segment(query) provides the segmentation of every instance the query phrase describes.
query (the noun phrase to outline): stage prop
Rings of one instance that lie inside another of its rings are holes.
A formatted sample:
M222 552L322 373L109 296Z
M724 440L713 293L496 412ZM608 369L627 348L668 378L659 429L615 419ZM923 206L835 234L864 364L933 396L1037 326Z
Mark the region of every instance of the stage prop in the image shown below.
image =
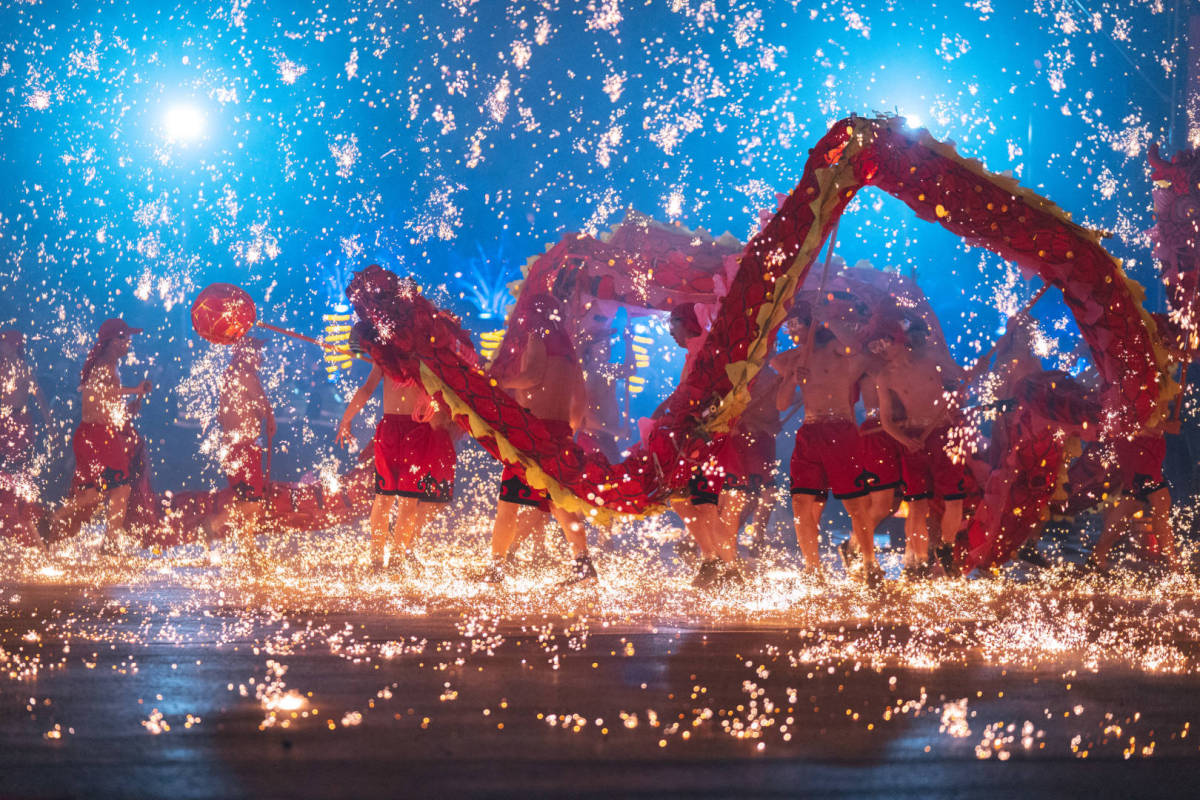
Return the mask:
M812 151L800 182L728 269L718 241L704 234L690 237L687 248L656 256L661 264L694 263L702 256L714 262L709 278L726 284L705 342L648 435L617 465L572 441L552 438L544 424L496 387L486 371L461 357L450 344L461 339L461 331L442 322L425 299L377 291L379 267L357 274L347 293L358 314L380 333L370 352L386 371L401 379L418 376L427 390L447 401L460 424L494 454L523 471L530 485L548 490L558 505L594 515L653 513L662 509L671 493L682 488L693 471L721 441L748 401L748 385L763 365L773 340L823 243L857 190L872 185L904 201L920 216L997 253L1060 290L1092 352L1102 383L1097 400L1106 409L1105 424L1110 435L1133 432L1161 420L1177 388L1167 373L1168 363L1153 322L1142 307L1144 294L1100 244L1101 234L1076 226L1065 212L1008 178L993 174L921 131L910 132L899 118L850 118L837 123ZM510 318L510 332L532 318L532 300L539 292L572 292L571 281L594 280L583 267L600 256L610 270L599 279L617 286L621 264L642 266L649 258L633 249L622 254L611 243L581 234L567 237L532 264ZM983 520L987 527L1008 530L1019 540L1039 522L1040 493L1036 504L995 510L1001 521ZM1013 447L1034 450L1034 444L1018 437Z

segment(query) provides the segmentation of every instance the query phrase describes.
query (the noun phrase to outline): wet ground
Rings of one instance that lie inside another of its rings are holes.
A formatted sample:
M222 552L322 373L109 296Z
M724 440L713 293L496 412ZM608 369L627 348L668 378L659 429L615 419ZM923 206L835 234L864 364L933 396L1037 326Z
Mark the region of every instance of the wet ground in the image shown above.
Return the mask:
M647 795L1067 796L1130 797L1189 795L1200 772L1200 621L1195 580L1141 575L1102 580L1059 573L911 586L894 581L875 591L835 575L826 584L806 583L784 559L749 562L747 585L716 596L691 589L686 564L645 573L644 560L609 553L597 559L605 584L561 593L553 588L554 570L516 578L500 591L457 577L469 570L462 554L425 551L426 572L380 578L354 574L315 538L274 559L266 577L256 580L191 559L132 558L104 563L88 557L9 561L0 569L0 797L389 797L418 795Z

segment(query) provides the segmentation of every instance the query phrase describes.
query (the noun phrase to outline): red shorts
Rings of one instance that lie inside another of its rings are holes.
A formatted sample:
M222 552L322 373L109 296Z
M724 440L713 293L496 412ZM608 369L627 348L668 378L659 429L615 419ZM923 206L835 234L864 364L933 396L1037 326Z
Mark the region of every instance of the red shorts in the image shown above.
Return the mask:
M243 502L255 502L263 499L265 491L265 479L263 467L263 449L258 445L256 440L246 438L227 444L222 466L225 471L229 485L233 490L236 498Z
M526 483L512 466L505 464L502 474L499 495L500 501L535 507L542 511L550 512L549 494L544 490L535 489ZM551 438L573 439L575 433L568 422L557 420L543 420Z
M81 423L76 429L72 438L72 447L76 462L72 489L77 490L94 488L105 491L132 483L132 459L136 445L136 436L132 428L122 429L99 423Z
M689 501L692 506L709 505L718 505L720 494L726 483L726 473L715 458L696 468L688 482L688 493Z
M875 489L876 476L864 469L861 459L860 435L857 426L849 420L820 420L803 423L797 431L796 443L790 462L792 494L804 494L825 498L829 489L837 499L849 499L864 496Z
M16 410L0 407L0 465L11 464L18 464L24 461L33 445L33 430L32 421L27 411L23 410Z
M915 452L910 452L897 444L900 455L901 474L904 487L904 498L908 501L926 499L936 496L945 500L965 499L967 493L966 482L967 476L965 463L955 463L949 455L949 433L952 427L947 425L934 429L925 440L923 448ZM906 434L915 437L923 433L924 429L906 428Z
M878 419L865 421L860 430L860 454L862 466L866 472L874 476L872 491L894 489L901 486L900 447L896 441L883 430Z
M421 501L444 503L452 500L453 495L456 455L449 431L416 421L407 415L385 414L378 423L374 439L374 452L376 479L376 494L417 498Z
M1120 486L1124 489L1132 492L1140 499L1144 500L1159 490L1167 486L1162 468L1166 452L1166 440L1162 434L1139 434L1132 439L1118 438L1113 445Z
M739 431L730 436L728 447L732 454L729 460L731 465L727 469L725 485L732 489L744 491L758 491L770 478L776 466L775 437L763 431Z
M513 467L506 464L502 473L499 496L500 501L535 507L547 513L550 509L548 493L543 490L535 489L524 482Z

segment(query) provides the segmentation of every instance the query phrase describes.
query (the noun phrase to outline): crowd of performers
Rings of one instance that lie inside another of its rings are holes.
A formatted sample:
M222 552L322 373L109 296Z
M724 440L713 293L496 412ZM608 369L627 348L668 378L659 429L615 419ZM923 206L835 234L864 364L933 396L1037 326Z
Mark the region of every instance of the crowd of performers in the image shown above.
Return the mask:
M1020 393L1089 380L1045 369L1033 349L1031 319L1025 312L1012 318L990 360L964 371L930 329L928 318L894 304L871 307L852 292L834 289L796 300L784 326L792 346L773 354L751 385L750 404L672 502L701 558L695 585L714 588L742 580L737 537L746 524L760 537L772 510L769 490L777 481L776 440L795 412L802 415L788 467L795 534L806 572L821 576L820 523L829 494L843 503L852 534L838 549L847 569L873 585L884 576L875 554L875 534L883 522L906 503L903 577L922 580L972 568L966 502L1004 502L978 495L987 473L999 468L1016 425L1041 424L1054 436L1052 422L1015 418L1010 401ZM370 568L419 570L413 544L435 512L453 498L458 428L445 408L414 378L400 382L376 363L346 409L336 433L338 444L352 444L351 424L382 384L382 412L373 436L374 498L370 516ZM141 401L153 388L148 381L125 387L117 369L140 330L113 318L103 323L79 375L82 417L71 441L76 466L69 495L59 508L37 520L45 544L71 538L103 506L108 521L104 549L114 548L127 522L130 492L145 470L146 448L134 425ZM609 394L598 389L565 329L563 297L543 291L525 305L532 324L488 366L490 377L556 435L612 451L618 449ZM260 567L254 540L264 517L264 439L275 435L275 418L259 375L264 341L245 335L233 345L229 366L221 377L218 416L221 462L230 486L226 501L203 518L206 540L235 530L240 550L252 568ZM1093 567L1106 569L1111 549L1133 519L1146 520L1169 568L1180 568L1170 521L1171 500L1162 471L1166 432L1162 427L1109 443L1092 440L1072 467L1072 492L1105 507L1105 528L1092 556ZM585 516L560 507L507 464L500 479L485 582L502 583L518 565L515 549L555 519L573 556L564 585L596 579ZM28 458L33 442L32 408L47 414L19 332L0 332L0 457L11 474ZM694 358L706 333L695 303L680 303L669 311L669 334ZM979 445L984 437L965 435L966 394L984 373L988 376L990 448ZM415 283L371 266L383 291L416 292ZM354 351L382 333L360 320L351 337Z

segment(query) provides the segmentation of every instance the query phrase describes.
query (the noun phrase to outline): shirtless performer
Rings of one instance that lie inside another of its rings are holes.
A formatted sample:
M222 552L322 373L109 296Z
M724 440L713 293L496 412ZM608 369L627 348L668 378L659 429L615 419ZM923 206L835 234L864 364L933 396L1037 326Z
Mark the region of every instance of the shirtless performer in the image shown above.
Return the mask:
M119 318L105 320L100 327L97 341L87 357L81 373L82 419L71 440L76 462L74 478L69 499L53 516L52 539L56 540L74 535L99 504L107 500L107 530L104 551L118 550L120 536L125 527L127 506L134 474L132 461L141 441L131 421L141 398L152 389L148 379L135 387L122 386L118 372L118 362L129 352L132 334L141 333L141 329L132 328Z
M431 504L444 504L452 501L456 455L452 438L446 426L449 421L445 413L416 380L403 383L396 381L376 365L347 406L337 432L337 442L348 447L353 439L350 428L352 421L363 409L379 385L383 384L383 415L378 422L373 440L376 486L370 521L371 529L370 558L372 570L384 570L386 545L390 537L395 562L405 568L419 571L421 565L411 550L415 537L431 513ZM368 324L359 322L357 335L370 335ZM397 518L393 529L390 520L393 506L397 507Z
M544 293L532 298L525 333L514 356L492 368L501 388L510 393L518 403L544 422L552 435L573 438L575 428L581 424L586 410L584 378L572 344L563 327L560 302L553 295ZM503 583L513 546L519 532L519 513L525 507L551 513L562 528L574 560L567 577L558 585L566 586L598 578L589 555L584 520L581 515L567 511L551 501L545 491L535 489L524 482L512 467L505 465L502 476L497 511L493 526L491 546L492 563L484 578L489 583Z
M211 531L220 531L231 518L235 521L241 549L253 568L260 566L255 545L255 535L263 514L263 504L266 486L263 465L263 449L258 442L265 424L267 442L274 438L276 427L274 413L260 381L261 351L265 343L262 339L246 336L237 342L230 364L222 376L219 398L218 420L221 430L222 463L233 497L208 523Z
M688 496L672 499L671 506L681 518L687 532L695 542L701 556L701 566L692 583L701 589L743 580L737 559L736 530L731 533L721 518L722 502L728 504L733 498L723 490L732 452L731 438L726 438L725 443L697 468L688 482ZM688 351L688 361L698 349L705 333L692 303L684 303L672 309L669 320L669 331L676 343ZM665 406L665 401L652 415L657 416Z
M828 490L843 502L852 524L852 536L864 558L866 580L872 584L882 578L882 571L875 559L869 495L879 478L863 466L860 437L853 410L855 389L870 362L858 344L863 311L853 297L833 292L820 307L810 353L806 352L813 318L810 309L799 307L788 321L788 333L802 345L779 354L774 361L781 378L776 407L781 411L793 405L796 390L800 389L804 404L804 418L799 429L791 461L792 500L797 540L805 560L806 573L822 576L819 548L819 526Z
M930 536L928 519L930 498L936 495L946 501L939 539L943 546L952 546L963 518L963 500L965 496L966 467L961 458L956 460L950 452L951 419L949 409L948 392L958 388L963 370L927 345L928 327L920 318L911 321L906 334L898 323L887 335L879 337L875 342L885 362L875 375L882 428L901 446L901 470L905 499L910 505L905 525L906 541L904 572L909 577L923 577L929 575ZM906 410L903 422L897 419L896 402Z
M29 412L30 400L34 401L44 422L49 420L46 404L33 372L24 355L24 336L15 329L0 330L0 470L16 472L20 469L28 458L33 445L33 423Z

